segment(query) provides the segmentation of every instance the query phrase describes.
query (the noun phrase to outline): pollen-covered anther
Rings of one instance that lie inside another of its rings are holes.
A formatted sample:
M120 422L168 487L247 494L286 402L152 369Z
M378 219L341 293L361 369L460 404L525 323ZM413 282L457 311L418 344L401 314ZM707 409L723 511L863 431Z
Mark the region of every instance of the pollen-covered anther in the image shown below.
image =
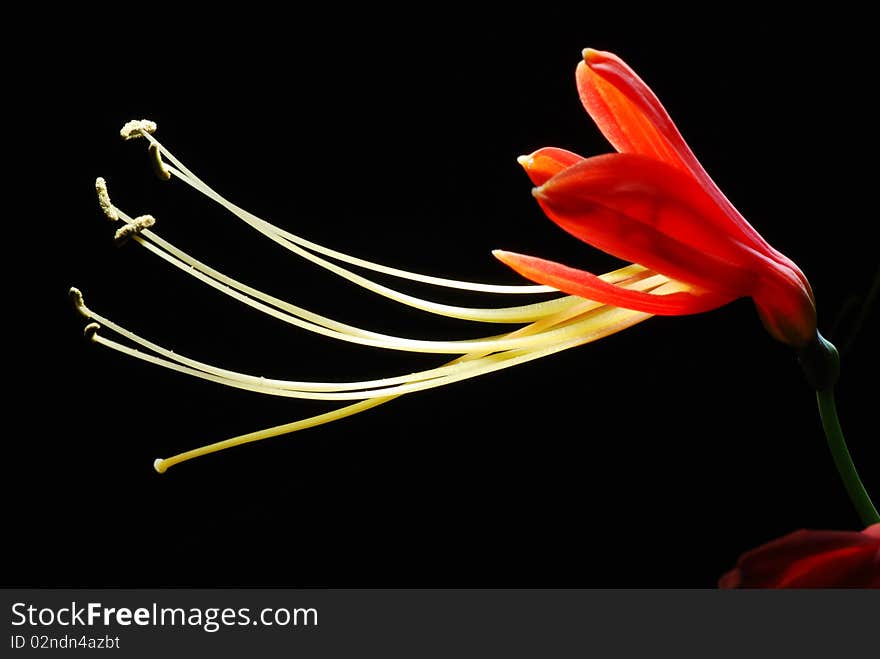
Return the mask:
M69 295L73 303L75 308L80 314L86 318L91 318L91 312L85 304L81 291L75 287L71 287L69 291Z
M102 327L96 322L92 322L85 326L83 332L87 340L94 341L96 334Z
M95 182L95 186L100 207L105 216L111 221L117 221L120 219L118 214L109 197L106 181L103 177L98 177Z
M157 128L157 123L147 119L133 120L126 123L120 130L120 135L124 140L128 140L142 137L144 133L153 134Z
M157 144L151 143L149 147L149 151L153 168L156 175L159 179L168 181L171 177L171 174L162 159L160 150Z
M151 215L143 215L137 217L116 231L114 238L114 242L118 245L122 245L133 236L153 226L157 220Z

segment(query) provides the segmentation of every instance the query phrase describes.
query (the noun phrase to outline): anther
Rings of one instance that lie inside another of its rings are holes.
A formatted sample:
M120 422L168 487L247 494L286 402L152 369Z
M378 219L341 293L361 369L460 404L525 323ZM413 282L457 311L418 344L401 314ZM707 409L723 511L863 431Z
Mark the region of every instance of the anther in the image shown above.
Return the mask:
M102 328L97 322L93 322L85 326L83 331L86 338L91 341L95 340L96 333Z
M137 217L117 230L114 237L114 241L118 246L123 244L131 237L153 226L157 220L151 215L143 215Z
M171 178L171 174L165 165L161 157L161 153L158 147L155 143L150 143L149 150L154 171L157 177L162 180L168 180Z
M160 473L165 473L167 467L165 463L164 459L158 458L154 460L153 466L156 472Z
M120 218L115 208L110 200L106 182L103 177L98 177L95 182L95 186L97 194L99 205L102 211L107 218L112 221L118 221Z
M139 120L131 120L124 125L120 131L120 136L125 140L136 139L134 138L142 137L145 132L151 134L156 131L157 127L155 122L145 119Z
M70 298L78 312L86 318L91 318L91 313L84 303L83 295L80 290L72 286L69 291Z

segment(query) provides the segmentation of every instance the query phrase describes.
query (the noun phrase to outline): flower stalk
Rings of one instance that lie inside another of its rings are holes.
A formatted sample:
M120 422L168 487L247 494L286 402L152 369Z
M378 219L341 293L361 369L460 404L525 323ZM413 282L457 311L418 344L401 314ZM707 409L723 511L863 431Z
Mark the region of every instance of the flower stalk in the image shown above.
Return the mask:
M864 526L868 526L880 522L880 516L860 478L847 446L838 417L833 387L817 390L817 399L821 421L832 457L849 496Z

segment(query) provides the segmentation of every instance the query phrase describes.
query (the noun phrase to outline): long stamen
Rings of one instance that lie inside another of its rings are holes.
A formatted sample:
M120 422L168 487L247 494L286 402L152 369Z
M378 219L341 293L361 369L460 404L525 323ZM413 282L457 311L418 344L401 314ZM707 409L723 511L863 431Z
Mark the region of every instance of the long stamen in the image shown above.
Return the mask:
M159 473L164 473L168 468L186 461L213 453L245 444L307 429L342 419L378 406L391 401L397 397L390 397L362 401L336 410L292 422L242 435L187 451L167 458L158 458L154 460L153 467Z
M574 304L577 298L570 296L533 304L502 308L472 308L441 304L400 293L376 284L376 289L384 289L384 296L407 305L433 314L464 320L497 323L510 323L529 322L545 315ZM319 318L318 316L277 298L264 293L233 279L197 260L151 232L143 235L152 245L139 243L162 258L187 271L191 268L234 289L243 292L272 306L301 317ZM648 271L638 266L629 266L609 276L616 282L640 275ZM316 322L326 326L324 319Z
M332 338L364 345L405 351L459 354L477 348L494 349L505 349L519 346L495 345L481 345L497 337L485 337L471 341L423 341L398 337L372 332L341 323L286 303L289 313L285 313L259 300L239 292L243 285L202 264L158 237L155 233L141 228L133 238L136 242L188 274L231 297L269 315L306 330ZM136 220L131 218L117 207L116 211L127 224L119 232L136 225ZM169 253L148 243L145 238L168 248ZM247 287L249 291L257 292L253 288ZM266 297L261 293L258 298ZM577 301L577 297L570 300Z
M461 354L477 350L493 351L528 347L541 341L538 337L509 338L492 336L469 340L445 341L418 340L372 332L346 325L339 329L330 326L333 321L296 307L296 315L285 313L263 302L243 294L226 284L216 280L159 249L150 249L156 254L206 284L243 303L278 319L311 332L331 338L357 344L401 351L441 354ZM635 284L650 286L666 279L658 274L639 281ZM134 240L148 248L153 247L135 235ZM144 230L144 236L154 239L155 235ZM316 322L302 318L306 314L310 314ZM550 340L558 338L554 335L546 338ZM121 217L126 217L120 210Z
M403 304L439 315L462 319L486 322L529 322L542 316L549 309L543 304L503 309L471 309L435 303L408 295L379 284L329 262L298 246L307 242L292 234L287 233L230 203L207 186L166 149L165 154L184 171L170 168L174 175L215 200L265 235L305 259L366 289ZM160 150L164 148L152 135L144 135L150 142L150 148L155 158L161 159ZM308 244L326 254L332 253L350 263L357 260L337 252L333 252L313 243ZM634 264L622 270L621 274L628 275L637 271L645 272L644 267ZM516 287L518 292L522 292L524 287ZM285 242L288 238L293 242Z
M145 137L156 174L162 179L177 178L234 214L239 219L294 254L362 288L405 305L434 314L466 320L495 323L529 323L516 330L499 335L456 341L417 340L374 332L325 317L248 286L199 261L149 230L154 220L149 216L131 217L112 204L103 178L95 182L101 208L108 218L126 223L117 233L117 240L130 240L225 295L280 320L325 337L373 347L414 352L460 355L446 364L403 375L353 382L305 382L265 378L225 369L178 354L141 337L87 308L78 290L70 291L79 312L91 321L85 331L92 342L165 368L221 384L275 396L322 400L359 401L336 410L205 446L154 462L156 470L162 472L174 464L226 448L304 429L356 414L404 395L483 375L540 358L601 338L649 318L650 314L612 307L570 295L532 304L501 308L472 308L442 304L397 291L323 258L406 280L469 291L510 294L559 292L548 286L496 285L434 277L393 268L332 250L284 230L229 202L199 179L153 137L156 125L146 120L127 123L121 132L125 139ZM629 289L663 295L687 287L635 264L601 276L604 281ZM104 330L114 332L144 350L134 348L102 336Z
M175 167L166 166L171 174L221 205L258 231L290 249L290 244L295 245L342 262L376 272L404 279L443 287L480 292L512 294L556 293L556 289L547 286L531 285L497 285L455 280L425 275L383 265L348 255L325 247L282 229L237 206L220 195L201 180L158 141L153 135L143 134L151 144L155 144L160 151Z
M153 463L156 470L162 473L169 467L184 461L236 446L309 428L353 415L392 400L402 394L396 394L367 399L324 414L232 438L185 452L166 459L158 459ZM613 320L606 315L605 320L592 335L586 335L565 344L558 344L548 350L523 353L518 361L508 360L506 364L480 369L458 379L473 377L552 354L614 333L648 318L648 314L612 308L611 312L618 317ZM573 313L561 313L557 319L536 322L511 333L520 335L540 330L559 321L568 320L567 316ZM86 307L78 290L72 289L71 295L80 313L90 318L97 316ZM454 360L442 368L449 368L465 361L482 359L485 355L469 354ZM677 282L668 282L657 289L658 293L674 292L682 286ZM95 334L98 328L95 322L89 326L94 328L92 339L100 344L102 339Z
M72 294L81 313L160 357L152 356L102 337L101 344L134 357L177 371L223 384L262 393L298 398L333 400L359 399L366 397L365 390L372 396L404 393L440 385L453 377L457 379L464 373L473 371L475 367L520 356L561 342L557 340L543 341L525 349L505 351L483 357L484 362L476 365L472 358L467 363L454 366L444 366L396 377L347 383L305 382L272 379L235 372L191 359L140 337L86 307L79 292L73 289ZM579 308L562 312L541 322L511 333L505 337L532 335L542 336L548 327L562 328L577 325L577 330L571 330L574 337L588 336L607 324L608 309L593 309L589 301L582 301ZM390 388L396 385L409 385L435 379L432 385L391 392ZM314 392L348 392L344 393L318 393Z
M345 418L393 400L399 396L388 396L358 402L333 411L290 423L281 425L242 435L187 451L168 458L155 460L154 467L159 473L163 473L170 467L185 461L248 443L292 433L344 418ZM650 317L649 314L621 309L614 309L623 317L615 324L609 324L605 331L580 342L571 342L568 346L560 347L558 351L568 349L589 341L598 339L616 332ZM534 355L535 359L547 355ZM456 360L449 364L454 364Z
M466 364L467 368L461 368L440 377L414 381L378 389L331 392L318 392L284 389L249 384L241 380L231 380L219 377L134 351L118 344L111 346L115 349L168 368L203 379L254 392L299 399L322 400L359 400L370 398L402 395L438 387L486 374L538 359L601 338L646 318L651 315L612 307L604 310L601 315L590 322L580 324L564 339L539 343L526 349L506 351L481 358L476 364Z
M577 298L569 296L543 302L504 308L472 308L442 304L408 295L383 286L328 263L328 268L336 269L338 274L388 298L433 314L465 320L496 323L516 323L533 321L575 303ZM111 205L110 209L117 218L128 223L117 232L118 240L138 232L162 251L157 251L153 246L140 241L138 243L186 272L192 268L226 285L294 315L312 318L319 324L329 327L341 325L261 292L230 278L200 262L161 238L156 233L143 231L148 225L148 215L133 219L118 208ZM617 283L630 279L649 276L651 272L641 266L633 264L603 276L610 283ZM350 326L345 326L345 331L351 331ZM137 228L130 225L140 223ZM106 196L106 184L103 189ZM354 331L359 335L364 332Z
M354 382L333 383L329 382L308 382L273 379L245 374L213 366L184 356L141 337L86 307L80 292L74 288L71 293L75 306L84 317L103 323L104 328L114 332L145 349L163 357L162 366L172 362L188 367L193 370L214 375L222 379L259 385L261 388L309 391L345 391L383 387L397 384L447 375L452 367L448 365L400 376ZM580 311L568 312L565 316L558 314L557 322L561 322L567 316L578 315ZM127 354L137 352L119 344L104 343L110 347L121 346ZM531 326L538 330L544 329L546 323L535 323ZM142 353L138 353L132 356L141 357Z

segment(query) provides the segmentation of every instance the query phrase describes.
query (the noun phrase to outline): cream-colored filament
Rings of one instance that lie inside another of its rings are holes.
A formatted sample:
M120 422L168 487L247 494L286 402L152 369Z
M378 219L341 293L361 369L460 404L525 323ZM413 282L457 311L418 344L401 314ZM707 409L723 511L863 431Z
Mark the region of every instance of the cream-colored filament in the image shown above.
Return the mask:
M153 216L132 217L111 203L105 180L95 182L100 206L107 218L125 222L116 239L132 241L171 265L233 299L291 325L336 340L385 349L456 356L450 362L417 372L354 382L318 382L272 379L225 369L180 354L141 337L87 307L77 288L70 291L78 311L90 321L86 334L94 343L175 371L228 386L282 397L355 402L316 416L218 442L155 461L154 466L159 473L183 461L231 447L320 425L364 411L403 395L483 375L540 358L605 337L649 318L650 314L608 306L573 296L561 296L552 287L529 285L500 285L454 280L392 268L319 245L280 228L231 203L205 184L153 137L155 123L144 120L127 123L122 132L124 139L146 138L155 171L161 179L178 179L222 206L252 228L303 259L373 293L427 313L470 321L523 325L514 331L464 340L434 340L394 336L343 323L260 291L202 262L161 238L153 229ZM510 295L557 293L555 299L504 307L459 307L419 298L378 283L346 267L351 266L408 281L482 293ZM685 285L633 264L602 276L605 281L627 288L661 295L688 289ZM126 343L106 337L104 332L116 335Z

